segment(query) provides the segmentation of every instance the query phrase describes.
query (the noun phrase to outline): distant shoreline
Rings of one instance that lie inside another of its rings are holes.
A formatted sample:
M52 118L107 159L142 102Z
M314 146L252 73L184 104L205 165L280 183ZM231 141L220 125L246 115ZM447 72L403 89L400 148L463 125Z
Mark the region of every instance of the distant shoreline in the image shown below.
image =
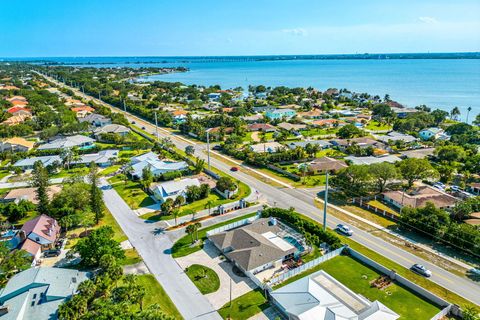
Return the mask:
M265 55L243 56L163 56L154 57L152 56L138 57L134 56L128 57L42 57L20 58L0 58L0 62L17 62L41 64L56 65L97 65L101 64L105 65L128 64L150 64L173 63L220 62L277 61L308 60L404 60L427 59L480 59L480 52L460 52L458 53L374 53L352 54L331 54L309 55Z

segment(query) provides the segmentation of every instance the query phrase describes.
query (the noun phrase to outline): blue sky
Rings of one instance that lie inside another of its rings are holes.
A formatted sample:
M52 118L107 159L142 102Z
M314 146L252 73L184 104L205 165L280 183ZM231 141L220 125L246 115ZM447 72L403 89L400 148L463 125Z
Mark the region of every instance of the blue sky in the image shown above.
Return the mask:
M80 56L126 56L227 55L308 54L383 52L447 52L480 51L480 0L401 0L342 0L332 1L310 0L243 0L239 1L187 0L44 0L24 0L20 1L3 1L0 5L0 57Z

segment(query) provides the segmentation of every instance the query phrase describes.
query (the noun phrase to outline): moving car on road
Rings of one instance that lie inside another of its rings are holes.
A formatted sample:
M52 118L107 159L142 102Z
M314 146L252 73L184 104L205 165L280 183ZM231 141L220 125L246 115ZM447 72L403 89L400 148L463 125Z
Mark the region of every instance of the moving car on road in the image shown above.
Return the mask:
M231 169L230 170L234 172L236 172L240 169L237 167L231 167Z
M432 274L430 270L429 270L424 266L420 264L414 264L411 268L411 270L421 275L426 277L430 277Z
M353 235L353 231L349 226L341 224L338 224L336 228L337 231L345 235L349 236Z

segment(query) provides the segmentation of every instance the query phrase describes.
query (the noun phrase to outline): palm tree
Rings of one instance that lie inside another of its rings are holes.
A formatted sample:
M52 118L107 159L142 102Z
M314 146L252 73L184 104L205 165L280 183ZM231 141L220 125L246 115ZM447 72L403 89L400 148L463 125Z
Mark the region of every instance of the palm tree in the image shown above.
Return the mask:
M174 218L175 224L176 227L177 225L177 219L179 215L179 210L180 209L176 208L172 210L172 214Z
M192 240L192 245L195 241L194 235L195 231L195 224L191 224L186 227L185 232L190 235Z
M198 231L201 227L202 226L200 222L197 222L194 224L195 228L196 238L197 242L199 240L198 237Z
M455 121L460 114L460 111L458 107L454 107L451 111L450 113L450 117L452 120L455 119Z
M208 200L205 205L205 208L208 208L208 212L210 216L211 213L211 207L213 206L213 202L212 200Z
M466 123L468 124L469 116L469 114L472 109L473 108L469 106L467 109Z

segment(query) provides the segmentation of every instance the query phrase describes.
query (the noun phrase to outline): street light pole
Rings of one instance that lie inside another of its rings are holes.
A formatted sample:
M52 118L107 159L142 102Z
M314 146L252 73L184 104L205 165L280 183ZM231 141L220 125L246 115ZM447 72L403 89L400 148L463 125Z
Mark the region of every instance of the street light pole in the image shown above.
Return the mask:
M209 135L209 130L208 128L206 132L207 136L207 158L208 168L210 171L210 152Z
M327 215L328 196L328 180L329 174L327 170L326 173L326 183L325 187L324 204L324 208L323 225L323 230L326 231Z
M157 112L154 113L155 117L155 129L157 141L159 141L158 126L157 116Z

